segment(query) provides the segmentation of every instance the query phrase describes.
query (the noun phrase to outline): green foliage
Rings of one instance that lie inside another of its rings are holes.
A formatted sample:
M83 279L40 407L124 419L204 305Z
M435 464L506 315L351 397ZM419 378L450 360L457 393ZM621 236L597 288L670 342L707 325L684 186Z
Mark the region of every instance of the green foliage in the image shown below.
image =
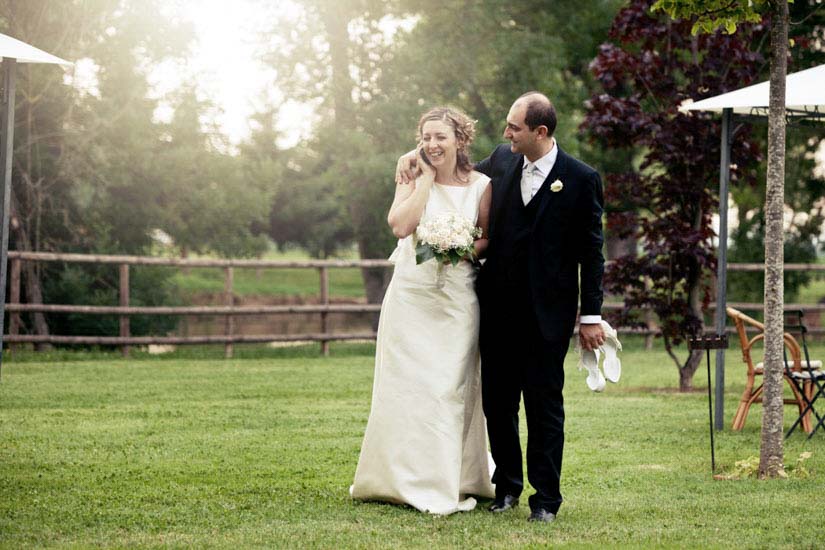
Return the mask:
M287 168L282 179L278 182L269 220L269 236L282 250L289 246L298 246L308 251L312 257L328 258L350 248L354 235L345 192L345 184L341 179L346 173L342 167L331 164L328 155L322 157L314 150L304 150L293 155L292 169Z
M695 35L701 32L706 33L711 33L721 28L728 34L735 33L738 25L744 22L753 23L759 23L762 18L762 14L771 0L658 0L652 5L652 10L662 10L674 19L695 19L691 32Z
M151 246L150 229L158 227L160 212L156 193L165 181L154 165L161 146L159 128L151 122L157 102L148 99L147 75L136 67L183 54L190 34L186 28L167 20L157 20L159 1L127 2L108 0L57 3L44 0L11 0L0 3L0 30L91 69L96 77L88 88L63 85L64 71L49 65L22 65L18 70L15 141L16 145L12 183L10 249L23 250L139 254ZM40 287L46 303L105 303L112 292L113 276L95 267L37 266L32 272L24 271L24 295ZM173 302L174 295L166 284L167 273L137 274L133 278L132 303ZM112 334L116 319L53 317L50 332L67 335L94 332ZM168 321L135 319L132 324L135 334L167 330L174 325Z
M734 241L728 252L728 262L733 263L764 263L764 212L759 208L750 219L740 219L740 224L731 236ZM764 274L759 272L748 272L734 271L728 273L729 301L763 302L764 297ZM818 231L817 226L804 225L803 229L809 229L803 232L791 231L785 233L784 246L784 259L786 263L809 263L816 259L816 248L811 230ZM799 271L785 271L784 276L784 298L786 302L792 302L796 300L800 290L811 282L814 276L811 272ZM819 219L821 225L821 218L815 216L814 219Z
M563 488L565 499L558 521L549 528L528 523L525 503L506 517L491 517L482 504L472 512L437 518L399 505L353 502L348 495L369 410L374 365L371 354L322 357L308 357L302 350L276 358L225 361L221 359L137 361L117 359L63 363L4 363L0 396L0 548L102 547L309 548L504 548L560 546L589 547L807 547L813 541L811 529L787 529L799 523L800 505L815 509L822 500L822 480L825 470L825 438L806 439L799 432L785 443L790 458L811 452L804 465L811 477L765 482L749 478L725 483L711 479L705 393L675 394L671 375L659 366L666 360L661 347L649 352L627 345L621 356L626 367L621 383L597 395L587 390L572 353L568 357L565 393L566 440ZM717 462L725 472L737 461L757 453L760 407L754 407L744 431L716 433ZM728 379L726 419L733 415L744 380L744 368Z
M815 171L814 154L822 140L817 128L811 126L795 125L788 128L786 151L785 204L794 214L785 220L784 245L784 262L789 263L813 263L822 249L820 238L821 228L825 220L824 212L817 203L825 193L825 179ZM728 262L763 263L765 258L765 213L766 177L764 163L753 185L746 185L741 181L735 181L731 188L733 200L738 208L738 225L731 235L733 242L728 254ZM757 272L730 272L728 276L729 299L738 301L759 302L764 301L764 274ZM814 274L808 272L786 271L784 275L785 301L795 301L798 297L800 290L813 280ZM756 135L763 140L767 136L759 131Z
M226 257L238 257L258 255L267 249L266 237L254 230L265 224L274 190L274 181L244 171L242 160L220 151L229 149L229 145L216 129L203 129L202 114L212 108L209 103L199 100L193 86L180 91L174 104L175 110L172 122L163 127L164 133L162 147L155 157L153 168L163 183L157 194L155 208L159 208L158 226L172 237L176 245L187 252L212 253Z
M166 11L161 0L99 0L57 3L44 0L10 0L0 3L0 30L79 64L93 75L87 87L62 85L66 75L58 67L30 64L18 68L16 147L11 207L14 217L10 239L10 249L86 253L149 254L153 246L152 234L159 229L172 236L182 249L231 256L256 255L266 248L266 239L251 230L268 216L269 188L266 181L244 181L237 159L225 154L226 146L212 129L202 130L201 119L212 106L198 99L192 87L184 87L168 99L176 114L168 125L153 121L158 101L150 98L147 68L164 61L183 60L192 30L175 19L158 16ZM106 303L111 297L111 278L104 267L35 268L33 278L24 273L23 289L42 287L45 302L77 304ZM132 280L132 303L172 304L177 298L167 282L171 272L137 271ZM113 334L116 319L56 315L48 317L51 332L59 334ZM133 333L164 332L174 325L174 321L132 318Z
M101 251L100 242L120 253L138 253L150 244L149 229L157 226L159 215L156 192L164 181L154 165L160 147L160 129L152 121L156 101L149 100L145 73L137 66L184 55L189 30L166 20L157 20L158 1L134 2L96 1L80 3L59 3L34 0L28 2L8 1L0 6L8 24L3 31L69 59L90 66L97 80L91 89L63 86L64 73L54 66L30 65L20 69L17 103L16 168L13 174L13 202L20 228L10 234L12 248L84 252Z
M83 267L73 264L56 264L45 273L43 290L45 303L77 305L118 305L118 268L112 265ZM170 278L171 272L169 268L150 266L132 266L130 273L130 306L172 306L181 304L178 293ZM48 320L51 331L55 334L72 335L119 336L119 318L114 316L62 313L49 315ZM132 336L162 335L176 329L179 317L174 316L130 316L130 331Z
M739 480L758 477L759 469L759 456L750 456L747 459L736 461L733 468L730 471L714 476L715 479L726 480ZM789 478L807 479L811 477L811 473L804 463L812 457L811 451L806 451L801 453L794 464L786 465L780 477Z

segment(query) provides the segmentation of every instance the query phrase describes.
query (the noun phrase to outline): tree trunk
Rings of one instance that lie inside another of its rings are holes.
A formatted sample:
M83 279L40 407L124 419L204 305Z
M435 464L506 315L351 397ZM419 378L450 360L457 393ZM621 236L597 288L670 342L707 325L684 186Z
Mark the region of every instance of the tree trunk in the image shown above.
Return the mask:
M700 350L691 351L686 361L683 365L676 355L671 340L665 332L662 336L666 352L676 365L679 373L679 392L688 392L693 391L692 380L695 373L701 363L702 353Z
M26 301L31 304L43 304L41 283L39 273L34 262L26 261L23 263L24 284L26 291ZM13 194L10 201L11 219L10 227L15 233L18 250L31 251L31 244L25 228L19 216L16 201ZM49 327L42 312L34 312L31 314L35 335L49 335ZM50 344L39 343L34 345L37 351L44 351L51 348Z
M185 245L180 246L180 258L186 260L189 256L189 248ZM191 273L191 269L188 265L184 265L181 269L182 275L189 276Z
M349 130L355 129L354 107L352 97L353 82L349 72L350 60L349 56L350 42L348 31L348 24L351 17L345 4L326 3L317 5L326 33L326 37L329 42L332 74L332 99L336 126ZM391 274L388 270L381 268L365 268L361 270L368 303L381 303ZM370 249L372 244L369 240L368 232L356 232L362 234L358 239L359 254L362 259L371 259ZM364 205L356 201L348 206L354 220L367 218L359 214ZM372 320L373 329L377 331L378 317L377 313Z
M690 288L688 293L688 297L691 310L693 314L701 323L699 334L704 333L703 315L701 309L701 295L703 291L701 280L701 269L697 263L692 271L689 281ZM700 364L704 354L699 350L693 350L690 354L684 365L679 368L679 383L681 392L689 392L693 390L692 380Z
M350 62L349 57L349 45L348 25L350 18L346 6L341 3L327 3L319 8L330 48L332 97L336 126L349 130L354 129L352 96L353 84L349 71Z
M785 158L785 86L787 66L788 34L788 4L786 0L773 0L771 22L770 95L769 104L768 137L768 160L766 194L765 275L765 341L763 410L759 472L760 478L770 478L784 475L783 462L783 373L784 369L783 352L783 308L784 304L783 261L784 170Z
M695 350L690 352L690 354L686 362L679 370L679 392L691 392L693 389L692 380L701 362L703 355L702 350Z

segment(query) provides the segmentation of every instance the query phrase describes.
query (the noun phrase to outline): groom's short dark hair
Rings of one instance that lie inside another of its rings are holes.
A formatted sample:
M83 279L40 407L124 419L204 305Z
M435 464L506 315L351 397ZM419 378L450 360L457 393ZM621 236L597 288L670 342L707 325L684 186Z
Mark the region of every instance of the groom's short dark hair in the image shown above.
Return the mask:
M531 91L521 95L518 99L527 99L527 105L525 122L531 131L537 127L542 125L548 127L548 136L553 136L557 123L557 118L555 109L551 101L543 94L537 91Z

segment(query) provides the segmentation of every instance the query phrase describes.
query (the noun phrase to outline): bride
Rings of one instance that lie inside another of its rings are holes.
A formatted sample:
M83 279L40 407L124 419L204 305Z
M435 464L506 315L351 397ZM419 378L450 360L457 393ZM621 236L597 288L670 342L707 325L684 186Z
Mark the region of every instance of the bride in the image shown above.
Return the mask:
M476 222L483 235L473 243L476 256L482 256L487 244L487 227L491 197L490 178L474 171L467 152L475 132L473 120L453 108L437 107L425 112L418 124L422 173L412 185L398 184L387 221L400 242L390 258L396 266L383 303L379 323L371 410L351 491L352 498L407 504L432 515L472 510L477 502L471 495L493 498L485 425L481 405L478 335L479 331L479 307L474 288L474 269L469 260L454 265L440 264L434 259L416 265L414 232L421 221L446 213L456 213Z

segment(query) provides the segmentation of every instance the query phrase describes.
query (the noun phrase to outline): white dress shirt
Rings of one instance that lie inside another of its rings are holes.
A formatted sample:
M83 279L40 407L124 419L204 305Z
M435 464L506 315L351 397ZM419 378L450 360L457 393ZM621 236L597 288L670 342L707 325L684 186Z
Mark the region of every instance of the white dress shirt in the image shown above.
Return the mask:
M524 161L521 182L521 193L523 202L526 206L539 190L555 164L558 154L558 147L555 138L553 145L549 152L534 162L530 162L525 156ZM600 315L584 315L580 317L580 324L598 324L602 320Z

